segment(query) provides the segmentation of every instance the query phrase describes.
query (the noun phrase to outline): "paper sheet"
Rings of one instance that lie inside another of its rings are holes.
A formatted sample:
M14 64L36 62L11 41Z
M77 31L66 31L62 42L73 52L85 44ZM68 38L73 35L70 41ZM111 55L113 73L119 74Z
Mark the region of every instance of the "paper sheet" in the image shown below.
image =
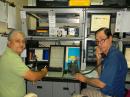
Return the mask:
M102 27L106 27L109 28L110 24L110 15L102 15L96 14L98 15L93 14L95 15L92 15L91 20L91 31L95 31Z
M61 67L62 69L64 62L64 47L51 47L50 61L50 67Z
M14 28L15 30L16 26L16 7L13 7L8 4L8 28Z
M36 56L38 61L42 61L43 59L43 49L35 49L35 54Z
M3 54L6 48L7 44L7 37L1 37L0 35L0 56Z
M130 11L121 11L117 12L116 24L115 31L116 32L130 32L130 25L129 27L130 23Z
M1 1L0 2L0 21L3 22L7 22L7 10L6 3L5 3Z

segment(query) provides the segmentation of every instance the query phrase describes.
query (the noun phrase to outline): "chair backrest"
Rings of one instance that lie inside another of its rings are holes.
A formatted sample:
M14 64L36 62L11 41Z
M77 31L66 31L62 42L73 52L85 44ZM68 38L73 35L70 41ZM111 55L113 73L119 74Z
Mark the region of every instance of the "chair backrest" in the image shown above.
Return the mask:
M130 89L128 89L125 97L130 97Z

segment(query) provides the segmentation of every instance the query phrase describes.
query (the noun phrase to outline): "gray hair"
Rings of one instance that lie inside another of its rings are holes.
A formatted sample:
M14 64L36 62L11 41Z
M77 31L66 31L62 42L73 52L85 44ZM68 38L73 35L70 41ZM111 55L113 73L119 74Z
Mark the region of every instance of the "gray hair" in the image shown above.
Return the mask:
M22 37L25 37L25 34L21 31L16 30L12 30L8 35L8 38L7 38L9 42L11 40L14 34L15 33L19 33L24 36Z

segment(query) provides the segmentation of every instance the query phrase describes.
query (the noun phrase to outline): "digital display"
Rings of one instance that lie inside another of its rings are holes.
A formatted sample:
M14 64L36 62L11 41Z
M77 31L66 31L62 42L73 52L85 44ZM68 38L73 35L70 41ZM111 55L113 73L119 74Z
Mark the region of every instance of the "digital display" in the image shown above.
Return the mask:
M71 64L72 66L73 64L76 65L77 69L79 70L80 69L81 59L81 52L80 47L73 46L75 47L71 46L67 46L66 48L65 59L64 70L68 71L68 70Z

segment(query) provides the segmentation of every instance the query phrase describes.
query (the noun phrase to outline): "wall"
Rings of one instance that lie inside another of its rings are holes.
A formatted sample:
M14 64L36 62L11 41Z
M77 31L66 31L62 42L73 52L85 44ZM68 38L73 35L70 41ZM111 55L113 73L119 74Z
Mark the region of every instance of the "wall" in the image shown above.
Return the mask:
M21 10L23 6L27 6L28 0L5 0L9 2L14 2L14 3L16 6L16 28L17 30L21 30L21 23L20 14L20 10ZM8 32L11 30L7 28L7 23L0 22L0 33L3 32Z

